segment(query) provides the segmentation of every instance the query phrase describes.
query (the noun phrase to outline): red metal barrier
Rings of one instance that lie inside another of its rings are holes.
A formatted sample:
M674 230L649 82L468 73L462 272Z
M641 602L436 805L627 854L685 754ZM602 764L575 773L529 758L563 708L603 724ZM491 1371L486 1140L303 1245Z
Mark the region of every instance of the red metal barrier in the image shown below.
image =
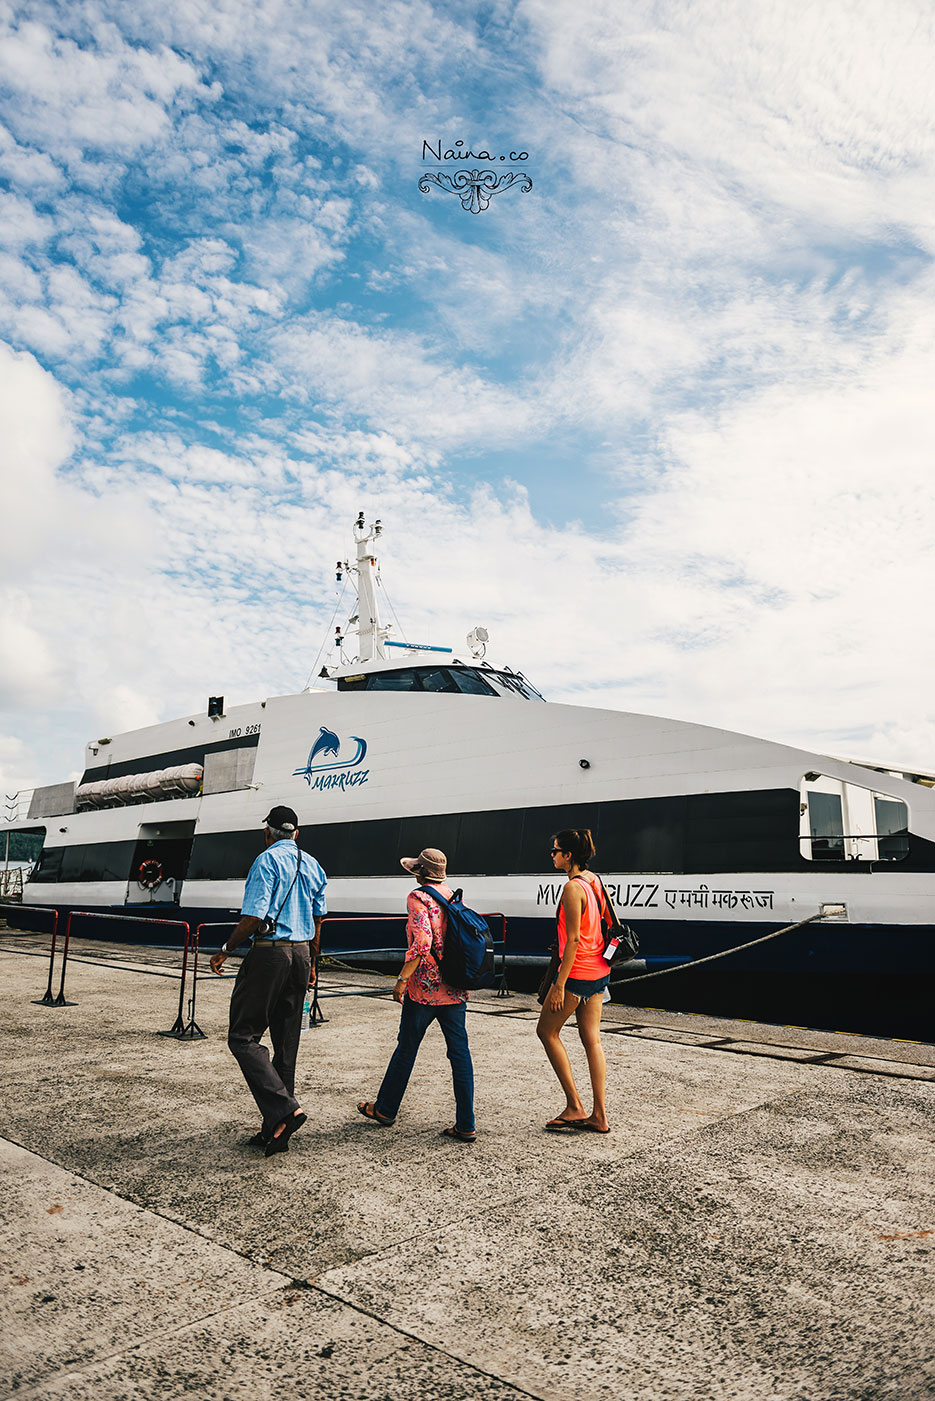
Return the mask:
M500 972L496 976L497 996L509 996L505 970L507 918L503 912L479 912L485 920L500 920L501 938L493 941L495 953L493 957L500 959ZM324 918L322 928L329 923L343 923L366 924L394 921L407 921L407 915L379 916L336 916L328 915ZM392 948L360 949L334 950L334 957L344 953L359 955L364 954L395 954L401 951L400 946ZM499 943L500 953L495 952Z
M179 920L147 919L146 925L181 928L185 931L183 949L178 1014L175 1022L169 1030L157 1034L181 1039L185 1037L203 1038L204 1034L192 1019L187 1026L183 1019L184 997L190 939L190 927L187 922ZM66 924L61 971L61 978L58 996L51 1005L60 1006L76 1004L66 1002L64 992L67 961L72 919L77 918L123 922L131 922L138 925L141 921L140 916L120 916L88 911L73 910L68 912ZM51 995L51 970L50 966L50 981L47 996Z
M324 1017L319 1004L318 995L318 979L316 975L312 1000L310 1008L310 1027L329 1020ZM215 929L220 928L232 929L236 927L236 922L222 922L209 924L205 923L198 925L196 929L196 969L194 977L192 1004L192 1010L194 1006L194 998L197 981L197 941L202 930L211 928Z
M33 913L48 913L52 915L51 943L48 982L46 991L43 997L39 999L32 999L35 1005L59 1006L64 1005L75 1005L53 999L52 992L53 968L57 937L58 915L58 910L52 907L27 906L7 904L0 904L0 909L10 909L20 913L24 908Z

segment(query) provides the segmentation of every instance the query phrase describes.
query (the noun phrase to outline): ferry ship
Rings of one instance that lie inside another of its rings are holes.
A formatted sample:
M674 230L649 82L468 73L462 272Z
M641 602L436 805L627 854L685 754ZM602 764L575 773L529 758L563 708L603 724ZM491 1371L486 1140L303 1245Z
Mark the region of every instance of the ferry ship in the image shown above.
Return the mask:
M325 925L326 952L403 944L402 924L379 926L367 921L403 912L410 883L398 860L430 845L447 851L451 880L474 908L507 916L507 957L539 961L551 942L560 887L550 866L551 836L562 827L590 827L598 850L596 863L622 916L640 932L640 958L619 971L632 974L691 963L819 914L824 919L730 957L730 968L802 975L876 974L892 968L911 981L932 971L935 898L935 775L824 755L734 732L658 716L548 702L523 674L486 659L486 630L474 627L463 649L417 646L395 638L381 620L380 525L359 517L354 528L355 553L336 570L355 596L348 625L337 630L332 660L308 690L229 708L216 696L202 713L89 742L81 780L35 789L27 813L7 828L42 836L41 854L23 893L25 919L31 905L138 917L137 933L154 917L200 923L236 920L248 866L263 847L263 817L276 804L288 804L300 815L300 842L327 870L329 912L346 918ZM128 926L112 924L111 936L125 939ZM106 922L86 933L107 935Z

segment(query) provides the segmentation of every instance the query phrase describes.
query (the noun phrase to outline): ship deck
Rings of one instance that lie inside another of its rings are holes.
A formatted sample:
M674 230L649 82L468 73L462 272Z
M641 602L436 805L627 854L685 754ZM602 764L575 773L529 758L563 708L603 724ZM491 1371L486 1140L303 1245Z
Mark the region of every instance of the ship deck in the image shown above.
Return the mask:
M929 1168L935 1137L935 1047L613 1005L604 1010L611 1135L548 1136L541 1127L562 1102L534 1032L534 998L475 993L468 1022L477 1079L478 1144L468 1147L438 1136L453 1114L442 1038L429 1032L397 1124L382 1130L357 1115L355 1101L373 1097L394 1042L398 1016L387 977L332 968L322 973L324 1023L302 1036L298 1089L310 1119L286 1155L266 1160L243 1141L257 1127L254 1106L224 1041L231 977L199 979L196 1015L205 1040L160 1038L178 1011L177 953L81 942L70 961L65 1007L44 1007L46 936L0 931L4 1013L0 1030L4 1304L0 1396L82 1399L264 1398L621 1398L631 1401L783 1401L818 1395L826 1401L935 1394L931 1341L935 1195ZM567 1039L580 1084L584 1059L572 1030Z

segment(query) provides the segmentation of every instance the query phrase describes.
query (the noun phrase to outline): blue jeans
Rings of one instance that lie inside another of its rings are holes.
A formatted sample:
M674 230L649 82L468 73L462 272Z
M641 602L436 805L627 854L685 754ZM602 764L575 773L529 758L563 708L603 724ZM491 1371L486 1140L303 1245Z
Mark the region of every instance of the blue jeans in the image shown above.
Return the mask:
M378 1114L389 1119L395 1118L407 1087L422 1040L432 1021L437 1020L445 1038L451 1068L456 1105L456 1128L463 1133L475 1132L473 1094L474 1088L473 1067L466 1030L466 1004L428 1005L414 1002L407 995L403 1001L397 1045L386 1071L375 1104Z

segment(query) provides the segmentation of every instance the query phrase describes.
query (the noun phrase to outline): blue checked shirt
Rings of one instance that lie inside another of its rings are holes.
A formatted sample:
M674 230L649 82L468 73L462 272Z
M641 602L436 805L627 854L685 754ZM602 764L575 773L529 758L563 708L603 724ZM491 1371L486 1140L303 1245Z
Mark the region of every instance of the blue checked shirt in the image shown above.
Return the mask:
M276 918L277 928L273 939L296 942L309 941L314 938L314 919L327 913L325 896L326 876L318 862L306 852L302 851L300 872L289 896L285 898L296 872L297 843L284 838L267 848L254 860L247 877L241 914L262 919L267 917Z

